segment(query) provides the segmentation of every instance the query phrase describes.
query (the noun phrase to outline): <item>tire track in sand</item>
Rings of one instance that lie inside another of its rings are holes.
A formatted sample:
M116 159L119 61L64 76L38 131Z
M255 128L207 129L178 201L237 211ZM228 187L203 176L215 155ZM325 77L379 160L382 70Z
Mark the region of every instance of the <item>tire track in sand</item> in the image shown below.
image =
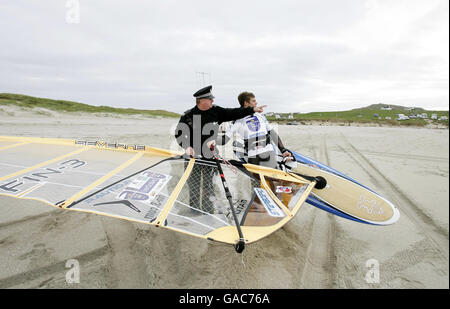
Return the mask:
M0 223L0 229L3 228L18 224L30 221L34 221L34 220L42 217L46 217L54 214L59 212L60 213L64 212L63 210L59 209L54 209L56 210L51 210L47 212L36 215L31 216L27 216L21 219Z
M300 281L300 286L304 288L333 288L336 276L335 272L336 266L335 243L336 224L335 219L332 214L325 213L315 208L313 213L314 215L312 226L312 231L307 250L306 257ZM330 162L326 142L326 136L323 135L321 145L321 158L328 166ZM314 150L314 159L318 159ZM309 136L312 145L313 139Z
M430 241L433 246L445 261L448 261L448 253L449 249L448 238L448 233L444 228L440 226L413 201L395 184L391 181L366 157L355 147L348 140L341 132L342 139L351 150L351 152L341 146L337 146L360 166L371 178L377 186L383 187L388 195L395 201L401 211L408 216Z
M428 161L439 162L448 162L449 158L421 155L410 154L390 153L374 151L371 151L365 150L364 153L369 154L373 154L373 155L389 157L401 159L415 160L420 161L425 161L430 162Z
M52 277L43 281L40 285L44 285L53 279L53 277L60 276L63 274L65 275L68 270L66 266L66 260L65 260L52 264L43 267L37 268L15 275L6 278L0 279L0 289L13 288L18 285L26 283L30 281L39 279L40 278L46 278L52 275ZM108 248L105 246L72 258L75 259L82 265L86 264L104 256L108 253Z

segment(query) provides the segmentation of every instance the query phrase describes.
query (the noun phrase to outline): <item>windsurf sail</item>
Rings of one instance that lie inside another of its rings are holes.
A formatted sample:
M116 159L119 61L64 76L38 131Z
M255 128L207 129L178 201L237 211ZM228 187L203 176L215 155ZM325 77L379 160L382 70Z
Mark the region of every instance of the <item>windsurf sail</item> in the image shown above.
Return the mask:
M315 182L301 177L294 177L283 171L246 164L235 164L233 169L228 168L224 162L219 162L220 168L214 160L196 159L187 159L175 152L151 147L99 141L70 140L0 136L0 195L23 199L31 199L64 209L91 213L154 225L193 236L234 245L241 239L236 225L240 227L245 243L255 242L276 231L293 218L312 191ZM232 196L232 205L235 211L237 222L234 217L221 182L219 169L222 169Z

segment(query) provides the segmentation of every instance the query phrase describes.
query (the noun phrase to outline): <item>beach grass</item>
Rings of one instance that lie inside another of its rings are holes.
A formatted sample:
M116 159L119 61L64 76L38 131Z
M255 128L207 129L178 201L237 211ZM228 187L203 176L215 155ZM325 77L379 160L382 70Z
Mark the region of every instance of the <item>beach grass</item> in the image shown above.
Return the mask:
M162 117L179 117L180 114L163 110L145 110L130 108L117 108L106 106L95 106L76 102L61 100L56 100L44 98L40 98L18 94L0 93L0 105L13 105L22 108L42 108L58 112L74 112L97 113L107 113L127 115L141 115L153 117L159 116Z
M278 113L280 120L273 116L267 116L267 120L280 123L293 122L317 121L326 123L343 124L351 125L352 123L389 125L394 126L425 126L429 123L443 125L449 127L449 111L427 111L421 108L406 110L404 107L396 106L391 110L384 110L380 109L380 103L366 107L346 111L324 112L298 113ZM5 105L12 105L24 109L41 108L58 112L74 112L97 113L115 114L124 115L141 115L151 117L179 117L180 114L163 110L145 110L130 108L118 108L107 106L96 106L70 101L34 97L20 94L0 93L0 106ZM397 114L411 115L415 114L428 113L428 119L421 119L397 120ZM442 116L446 116L448 120L434 120L430 119L432 114L436 114L439 119ZM46 112L37 112L45 116ZM293 118L289 119L290 114Z

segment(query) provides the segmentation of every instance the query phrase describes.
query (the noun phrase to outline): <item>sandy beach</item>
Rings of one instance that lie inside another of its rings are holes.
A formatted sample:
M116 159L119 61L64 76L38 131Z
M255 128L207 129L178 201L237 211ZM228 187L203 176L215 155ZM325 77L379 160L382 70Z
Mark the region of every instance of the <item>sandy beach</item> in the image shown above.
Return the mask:
M280 136L289 148L316 159L348 175L383 195L399 208L402 217L396 224L385 227L365 225L339 218L307 204L303 205L296 217L279 231L256 243L248 246L242 255L237 254L231 246L214 243L155 227L97 215L60 210L37 202L0 197L0 288L337 288L341 289L366 288L449 288L449 129L297 125L293 126L281 125L278 129ZM0 111L0 135L104 140L146 145L168 149L175 146L170 133L178 119L77 114L60 114L48 111L23 110L3 107ZM66 283L66 262L75 258L80 264L80 283ZM374 260L379 263L379 283L370 283L365 278Z

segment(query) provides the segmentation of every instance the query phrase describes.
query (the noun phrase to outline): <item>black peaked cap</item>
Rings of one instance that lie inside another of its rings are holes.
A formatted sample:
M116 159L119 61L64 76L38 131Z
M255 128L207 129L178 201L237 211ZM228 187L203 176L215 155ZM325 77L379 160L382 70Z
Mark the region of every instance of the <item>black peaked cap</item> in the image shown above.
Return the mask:
M208 86L203 88L194 93L193 96L198 99L203 98L209 98L214 99L214 97L211 92L212 88L212 85L210 85Z

